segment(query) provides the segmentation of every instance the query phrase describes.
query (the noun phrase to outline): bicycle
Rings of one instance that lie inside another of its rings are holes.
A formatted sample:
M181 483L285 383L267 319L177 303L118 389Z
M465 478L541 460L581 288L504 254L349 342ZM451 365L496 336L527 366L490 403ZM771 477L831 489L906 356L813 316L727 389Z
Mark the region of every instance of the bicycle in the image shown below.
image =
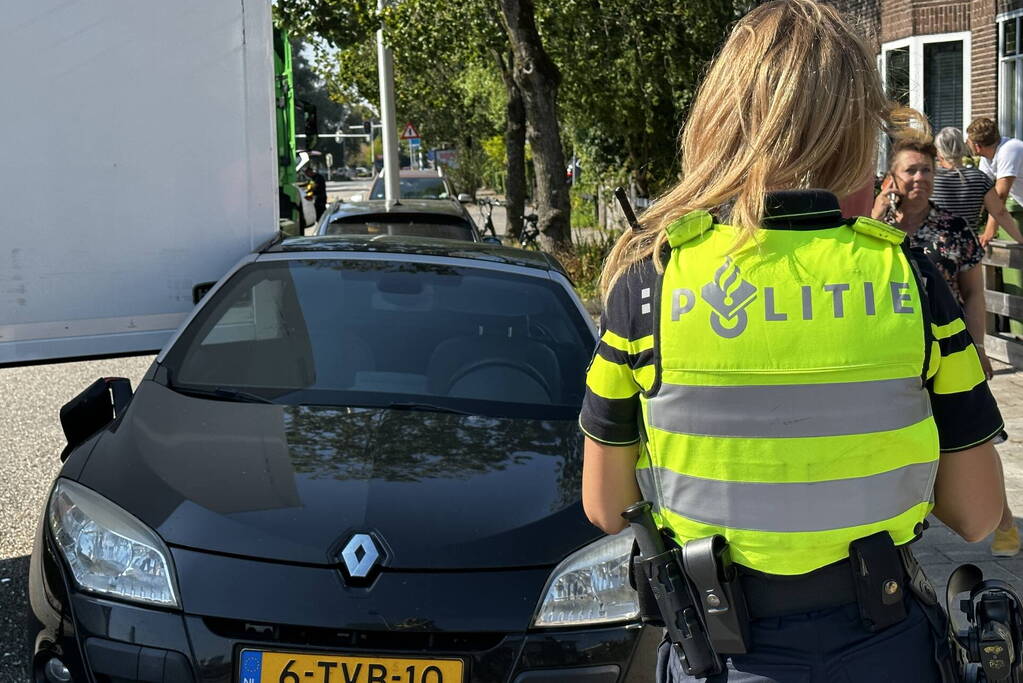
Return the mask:
M525 249L540 250L540 246L538 239L540 232L538 225L538 214L530 213L523 216L523 224L520 236L520 246Z
M486 236L488 231L492 237L497 237L496 232L492 218L494 207L504 205L498 200L483 198L479 198L475 201L480 208L484 223L480 231L481 238Z

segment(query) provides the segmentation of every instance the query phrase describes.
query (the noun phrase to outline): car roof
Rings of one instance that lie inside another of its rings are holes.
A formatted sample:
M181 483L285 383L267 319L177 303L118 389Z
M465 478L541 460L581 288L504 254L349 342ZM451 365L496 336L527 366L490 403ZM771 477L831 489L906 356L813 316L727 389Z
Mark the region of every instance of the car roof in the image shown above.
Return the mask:
M338 253L342 252L432 256L501 263L547 271L554 271L568 277L562 265L553 256L541 251L531 251L492 244L467 242L437 238L383 235L338 235L324 236L295 237L273 242L260 251L264 253Z
M387 200L371 200L339 202L331 208L329 220L353 216L373 214L424 214L443 215L465 219L467 214L464 208L458 203L452 199L403 199L398 203L388 203Z
M438 170L423 169L425 170L403 170L399 171L399 178L405 177L405 178L428 177L444 177L436 171Z

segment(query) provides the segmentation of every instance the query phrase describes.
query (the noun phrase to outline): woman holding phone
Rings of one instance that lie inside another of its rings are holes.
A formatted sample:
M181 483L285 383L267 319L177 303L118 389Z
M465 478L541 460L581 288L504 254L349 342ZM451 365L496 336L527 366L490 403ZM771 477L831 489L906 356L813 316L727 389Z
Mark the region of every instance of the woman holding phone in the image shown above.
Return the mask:
M941 273L963 308L967 328L975 344L984 373L989 380L993 377L992 367L984 349L986 309L982 268L978 267L985 253L975 233L964 219L934 204L930 199L934 185L937 150L929 136L917 130L907 129L894 142L890 158L889 172L875 201L872 216L901 229L907 234L910 246L922 249ZM1020 536L1007 500L991 545L991 553L997 557L1013 557L1020 551Z

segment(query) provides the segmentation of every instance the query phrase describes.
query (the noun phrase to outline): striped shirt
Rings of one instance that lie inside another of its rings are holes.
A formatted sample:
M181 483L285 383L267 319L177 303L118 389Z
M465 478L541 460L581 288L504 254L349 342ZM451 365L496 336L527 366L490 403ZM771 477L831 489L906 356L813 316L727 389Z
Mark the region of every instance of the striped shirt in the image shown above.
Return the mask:
M978 227L985 196L995 183L979 169L965 167L951 170L941 168L936 172L931 200L936 205L954 215L964 219L971 229Z
M652 292L661 286L661 275L657 273L650 259L634 266L617 281L611 292L600 323L601 338L589 370L580 421L583 432L595 441L609 445L627 445L639 442L643 429L639 395L652 389L655 358L654 341L655 315L644 314L644 305L649 306ZM912 249L911 256L919 269L929 305L931 327L928 342L934 350L926 376L933 416L938 430L941 452L964 450L988 441L1003 429L1003 421L983 374L977 353L964 322L961 309L941 274L922 250ZM787 223L808 223L803 228L821 227L809 224L816 218L786 218ZM778 227L800 229L796 225Z

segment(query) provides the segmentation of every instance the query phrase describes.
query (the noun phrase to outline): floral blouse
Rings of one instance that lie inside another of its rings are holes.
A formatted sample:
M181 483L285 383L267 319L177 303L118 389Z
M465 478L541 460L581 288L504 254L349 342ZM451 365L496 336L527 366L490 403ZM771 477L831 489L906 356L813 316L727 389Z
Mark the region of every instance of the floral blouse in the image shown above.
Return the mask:
M958 283L958 275L980 263L984 255L984 251L979 242L977 237L964 220L931 203L931 209L923 224L909 239L909 246L922 248L944 277L957 299L962 303L962 297ZM898 227L898 222L893 211L889 208L883 219L886 223Z

